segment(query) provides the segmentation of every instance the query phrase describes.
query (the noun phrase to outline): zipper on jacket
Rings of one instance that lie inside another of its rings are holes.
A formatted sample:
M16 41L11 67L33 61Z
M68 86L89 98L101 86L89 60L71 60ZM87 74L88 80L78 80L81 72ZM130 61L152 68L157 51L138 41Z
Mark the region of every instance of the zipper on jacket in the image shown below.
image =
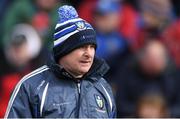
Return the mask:
M78 90L79 96L81 91L80 86L81 86L80 82L77 83Z
M76 83L77 86L78 96L77 109L77 118L79 118L80 106L80 101L81 87L81 81L79 79Z

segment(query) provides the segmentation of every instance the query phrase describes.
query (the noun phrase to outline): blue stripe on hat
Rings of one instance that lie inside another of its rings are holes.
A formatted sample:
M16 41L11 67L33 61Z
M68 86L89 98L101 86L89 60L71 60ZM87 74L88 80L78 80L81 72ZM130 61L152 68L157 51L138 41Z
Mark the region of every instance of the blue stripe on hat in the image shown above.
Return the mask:
M70 23L64 25L56 28L55 30L55 34L56 33L70 26L74 25L74 22L70 22Z
M73 21L63 25L55 29L55 33L56 33L68 27L73 25L77 22L83 21L84 20L80 20L78 21Z
M60 32L56 34L54 34L54 39L57 39L64 36L69 33L74 31L78 28L75 26L72 27L67 29L62 31L63 32Z

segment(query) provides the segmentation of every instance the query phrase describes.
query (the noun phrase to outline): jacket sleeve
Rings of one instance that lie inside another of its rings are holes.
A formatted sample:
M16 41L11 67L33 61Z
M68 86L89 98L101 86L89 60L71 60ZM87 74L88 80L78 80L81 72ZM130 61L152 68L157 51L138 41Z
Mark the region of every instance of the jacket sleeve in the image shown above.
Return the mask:
M32 115L30 107L30 102L28 97L28 93L24 85L18 84L15 89L11 97L6 111L5 118L32 118Z
M116 118L117 116L117 111L115 103L113 105L112 111L110 117L111 118Z
M109 118L116 118L117 112L115 101L111 86L104 80L106 79L101 80L103 81L102 85L103 83L102 87L104 87L103 90L104 90L106 95L107 95L107 98L109 102L110 110L111 110L109 114Z
M116 118L117 116L117 110L114 97L111 87L110 88L111 98L113 103L112 106L112 111L110 117L111 118Z

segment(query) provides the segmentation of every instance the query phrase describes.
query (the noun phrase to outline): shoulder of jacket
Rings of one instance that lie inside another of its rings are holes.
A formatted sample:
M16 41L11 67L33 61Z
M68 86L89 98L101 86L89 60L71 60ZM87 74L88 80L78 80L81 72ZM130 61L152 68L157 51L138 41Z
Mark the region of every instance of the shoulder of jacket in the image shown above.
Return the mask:
M18 85L23 85L21 84L26 85L31 85L38 84L39 81L40 83L43 79L44 77L45 79L45 72L50 69L49 68L47 65L45 65L37 69L26 75L19 81Z
M110 87L109 83L107 82L105 78L101 77L99 80L99 84L100 83L106 87Z
M99 83L112 95L113 95L112 88L108 82L106 80L105 78L104 80L103 76L101 79L100 77Z

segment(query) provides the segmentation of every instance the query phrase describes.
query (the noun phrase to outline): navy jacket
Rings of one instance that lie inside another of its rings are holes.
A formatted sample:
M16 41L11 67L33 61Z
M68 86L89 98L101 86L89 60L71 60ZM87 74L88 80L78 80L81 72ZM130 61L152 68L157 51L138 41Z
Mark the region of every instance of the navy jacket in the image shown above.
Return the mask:
M113 118L116 116L116 110L115 103L110 86L107 83L102 76L107 72L108 68L107 64L102 60L95 58L94 62L90 70L83 78L79 80L74 78L62 68L58 64L52 63L49 65L42 66L42 67L25 76L17 85L11 97L6 113L5 117L12 118L34 118L38 117L64 118Z

